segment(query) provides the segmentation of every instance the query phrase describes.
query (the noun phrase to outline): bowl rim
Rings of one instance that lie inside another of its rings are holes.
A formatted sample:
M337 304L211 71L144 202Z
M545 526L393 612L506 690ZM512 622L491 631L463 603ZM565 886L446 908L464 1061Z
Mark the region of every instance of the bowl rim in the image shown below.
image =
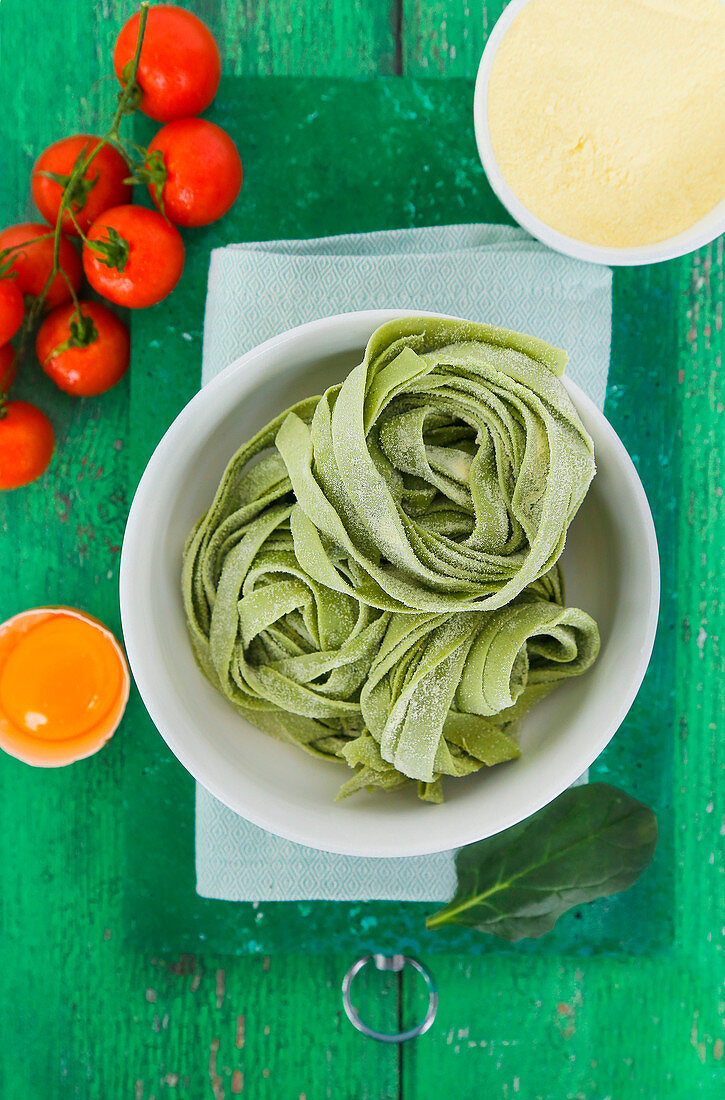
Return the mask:
M234 796L233 778L221 772L201 750L199 737L193 744L176 732L172 711L146 656L153 651L146 602L138 596L138 563L145 561L144 546L149 538L148 514L153 515L157 504L156 475L166 466L166 455L183 445L201 411L206 409L209 422L216 420L212 410L226 407L216 400L253 363L305 336L357 328L370 334L385 321L405 316L450 316L425 310L387 309L354 311L322 318L283 331L236 358L190 400L173 421L153 452L136 489L128 517L122 546L119 581L121 620L128 661L145 708L161 736L184 768L218 800L253 824L290 841L330 853L377 858L426 855L461 847L483 837L472 835L470 827L438 831L417 829L414 840L406 840L404 851L391 836L386 851L372 850L364 841L337 838L317 814L291 828L263 806L241 809ZM578 411L597 421L597 426L614 449L633 493L650 576L646 619L643 623L642 642L636 665L630 669L629 686L596 739L587 740L585 748L570 754L564 785L554 784L532 790L487 836L503 831L541 809L584 773L605 748L623 722L639 690L651 657L659 616L660 570L655 527L645 492L629 454L608 420L578 385L567 378L561 378Z
M532 235L553 249L577 259L610 266L636 266L664 261L685 255L713 241L725 231L725 196L709 212L687 229L674 236L646 245L619 247L591 244L565 234L550 226L536 215L519 199L505 179L494 154L488 124L487 97L489 80L497 51L506 33L517 16L533 0L511 0L494 25L484 48L477 72L473 101L474 129L480 159L489 182L499 200L520 225Z

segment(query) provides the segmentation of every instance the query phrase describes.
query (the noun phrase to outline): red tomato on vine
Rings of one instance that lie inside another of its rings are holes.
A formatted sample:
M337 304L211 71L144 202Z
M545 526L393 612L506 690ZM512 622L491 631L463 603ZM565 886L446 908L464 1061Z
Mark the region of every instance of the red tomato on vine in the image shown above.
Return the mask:
M139 105L143 112L157 121L165 122L201 113L212 101L218 88L221 72L220 56L215 40L208 28L195 14L173 5L161 4L149 9L136 80L142 94ZM126 83L128 70L137 46L140 17L138 11L126 23L119 33L114 49L113 62L116 75L122 86Z
M5 249L17 249L8 256L9 270L15 273L17 285L22 294L38 296L42 293L53 266L53 247L52 232L48 225L41 223L26 223L9 227L0 232L0 263L4 258L2 254ZM60 236L59 263L68 280L59 271L53 278L46 297L46 305L51 308L70 300L72 296L68 284L77 292L82 278L82 266L78 254L68 239Z
M201 226L215 221L228 211L238 196L242 182L242 164L235 144L222 128L204 119L189 118L170 122L157 133L148 148L147 170L149 177L149 191L155 203L173 223L186 227Z
M83 251L83 266L89 283L99 294L118 305L134 308L145 308L159 302L173 290L182 273L184 261L184 246L179 232L156 211L134 205L125 205L106 211L89 229Z
M78 310L73 303L59 307L49 314L39 329L36 340L37 357L45 373L65 392L79 396L94 396L105 392L118 383L127 371L130 359L130 339L128 329L118 317L103 304L90 301L80 301Z
M129 168L122 154L111 145L103 145L88 168L75 185L68 204L74 216L67 210L63 214L62 231L75 237L79 235L73 217L81 230L85 230L104 210L131 201L132 187L123 181L129 176ZM93 151L102 140L94 135L81 134L62 139L49 146L40 154L32 170L31 181L32 196L40 213L51 225L55 225L66 184L77 161Z
M32 404L22 401L0 402L0 490L14 489L25 485L39 478L50 463L54 448L54 433L51 423L42 411Z
M24 305L23 296L16 279L10 278L0 278L0 346L6 344L15 334L22 323L24 312Z

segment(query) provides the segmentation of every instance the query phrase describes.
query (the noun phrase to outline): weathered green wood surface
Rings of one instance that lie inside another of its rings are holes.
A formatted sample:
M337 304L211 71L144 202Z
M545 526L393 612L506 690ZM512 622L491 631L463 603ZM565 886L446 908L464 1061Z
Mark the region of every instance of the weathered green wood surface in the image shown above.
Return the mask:
M656 809L659 821L658 851L645 877L630 891L565 914L546 938L512 945L459 928L425 934L424 917L430 906L410 903L282 903L243 905L197 898L194 883L194 783L159 737L135 694L127 716L135 737L125 748L122 781L127 800L124 897L130 941L156 950L274 954L296 949L311 953L407 950L415 954L651 954L672 945L673 901L672 765L675 597L676 485L659 475L663 467L677 470L677 389L639 369L638 356L646 344L649 359L666 353L676 334L670 309L674 271L665 264L648 272L646 317L637 309L642 276L638 271L617 279L617 314L607 410L635 454L648 490L660 541L664 593L654 657L634 708L591 774L619 786ZM136 483L166 426L197 390L209 251L231 241L332 234L466 220L495 223L509 218L486 182L470 125L473 81L387 77L365 80L325 78L225 77L209 116L235 137L247 166L246 184L232 211L216 224L188 235L185 274L170 299L134 316L130 407L134 430L127 449L131 485ZM157 365L160 354L174 362L173 373L159 395ZM134 130L141 144L152 139L154 125L139 117ZM646 424L633 424L629 410L637 408L643 394L649 409ZM369 176L370 149L375 147L375 178ZM278 180L286 178L284 204L280 206ZM421 164L421 171L409 174L410 164Z
M265 1100L466 1097L686 1100L723 1095L722 970L722 784L716 752L723 711L721 552L724 532L722 489L723 402L721 385L723 252L722 241L672 265L667 301L652 302L647 271L619 284L614 309L650 311L668 321L647 347L621 349L632 369L673 388L679 402L682 445L676 702L679 733L675 763L677 843L676 945L668 956L649 959L582 959L436 958L442 1008L428 1036L400 1051L365 1042L340 1016L339 978L349 960L282 956L230 960L220 957L153 958L123 947L122 828L119 783L125 743L135 735L128 723L101 755L58 773L35 771L2 756L0 808L0 1097L4 1100L247 1097ZM0 500L0 618L45 601L85 606L118 630L116 572L129 491L125 449L131 436L127 384L102 399L75 402L53 391L36 370L18 387L51 413L59 434L59 454L44 482ZM257 74L470 76L501 4L451 0L324 0L201 0L187 5L205 15L224 47L226 72ZM77 127L93 128L114 97L109 58L115 31L134 5L124 0L2 0L0 10L0 220L4 223L31 215L26 179L34 157L45 143ZM381 1002L384 1021L410 1016L412 991L389 985ZM627 404L627 385L615 396L627 412L629 438L656 430L643 404ZM159 358L159 385L169 369Z

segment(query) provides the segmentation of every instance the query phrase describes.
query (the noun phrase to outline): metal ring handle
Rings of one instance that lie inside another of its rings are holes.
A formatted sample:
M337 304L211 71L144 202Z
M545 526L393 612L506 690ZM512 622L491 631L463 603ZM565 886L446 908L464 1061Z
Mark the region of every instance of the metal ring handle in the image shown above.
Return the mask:
M388 1043L402 1043L425 1033L433 1024L438 1008L438 993L430 974L416 959L401 955L386 956L379 954L368 954L358 959L350 968L345 975L342 982L342 999L345 1012L352 1025L363 1034L378 1041ZM414 968L425 980L429 993L429 1005L424 1019L416 1026L406 1031L390 1034L376 1031L363 1022L351 1001L351 986L355 977L371 960L379 971L400 972L407 963Z

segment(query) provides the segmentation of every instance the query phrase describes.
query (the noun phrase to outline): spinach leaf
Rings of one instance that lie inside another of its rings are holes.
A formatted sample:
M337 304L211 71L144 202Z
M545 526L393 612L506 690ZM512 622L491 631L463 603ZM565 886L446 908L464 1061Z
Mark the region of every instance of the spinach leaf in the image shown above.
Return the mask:
M427 928L434 929L451 922L492 934L513 942L525 937L536 938L551 930L560 915L573 906L621 891L631 886L650 863L657 841L657 826L654 812L618 789L600 782L571 788L528 819L492 837L461 849L456 856L458 883L456 894L446 906L426 919Z

